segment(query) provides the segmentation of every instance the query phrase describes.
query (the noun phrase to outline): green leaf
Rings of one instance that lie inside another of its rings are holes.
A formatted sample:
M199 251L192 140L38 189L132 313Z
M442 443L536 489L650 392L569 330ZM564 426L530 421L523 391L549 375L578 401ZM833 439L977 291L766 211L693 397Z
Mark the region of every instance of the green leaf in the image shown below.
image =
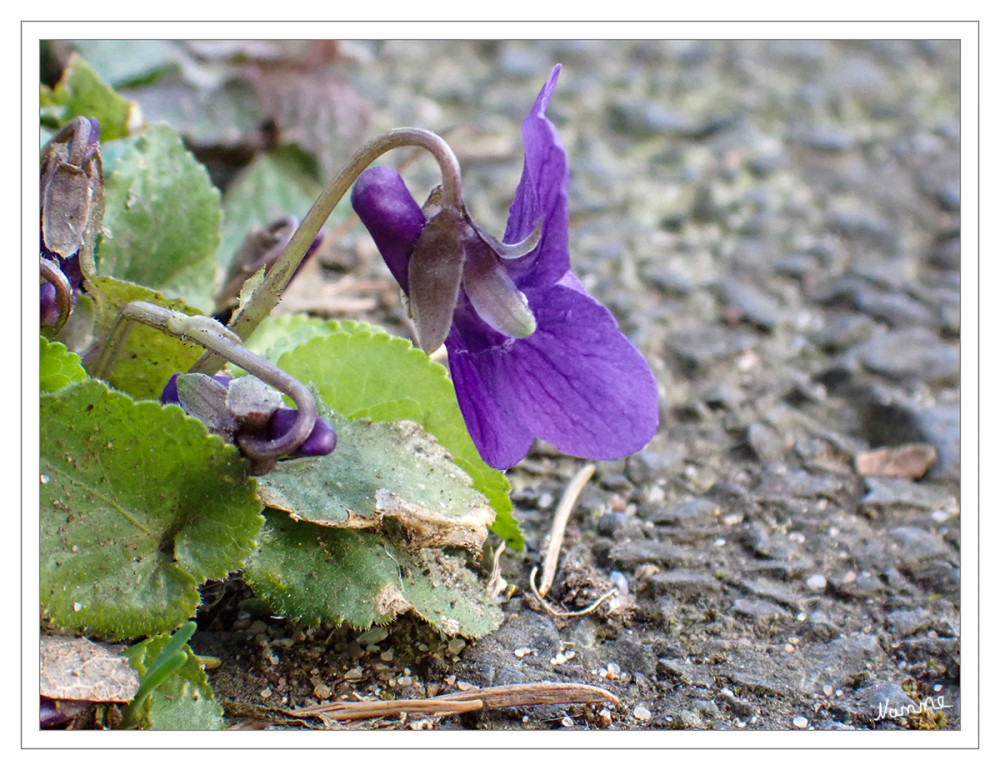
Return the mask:
M246 346L254 352L276 364L283 354L293 351L300 345L316 337L324 337L337 332L368 334L387 334L383 329L362 322L320 319L304 313L273 315L266 318L246 341Z
M285 461L259 481L259 496L268 506L289 512L293 518L331 527L381 528L384 519L393 519L402 527L410 548L459 546L479 553L495 514L484 496L472 488L471 478L454 464L446 450L416 422L392 422L350 421L321 406L321 414L332 423L338 434L336 451L323 457Z
M56 391L70 384L86 379L87 374L83 367L79 355L69 351L65 345L60 342L52 342L41 336L40 361L40 389L42 393Z
M222 244L218 252L219 265L225 270L252 228L256 227L265 228L281 217L287 216L304 217L323 188L303 165L301 155L292 149L286 149L276 153L259 155L234 181L223 198L224 222L222 232ZM337 216L331 223L348 215L346 213Z
M137 402L97 381L87 380L41 397L40 519L41 603L47 616L64 629L121 639L172 629L195 612L200 600L196 586L208 579L220 579L240 566L253 549L262 520L253 480L248 477L248 464L234 447L207 433L205 427L176 406L163 407L153 402Z
M271 513L261 533L259 545L242 572L251 587L275 612L314 625L322 622L345 623L358 628L387 623L402 612L412 611L446 634L479 638L498 628L503 616L496 604L485 594L481 584L462 560L435 549L406 550L390 532L376 533L356 530L334 529L293 521L283 514Z
M139 708L139 718L143 727L148 729L185 730L219 729L223 727L222 710L216 701L202 666L188 645L184 645L182 651L187 657L184 663L153 691ZM123 653L141 677L145 677L172 638L166 634L161 634L127 648Z
M452 454L455 464L471 476L476 488L486 495L498 516L491 530L519 551L524 546L512 512L508 482L504 474L483 462L465 426L452 384L445 369L406 341L362 324L340 324L336 332L324 337L314 337L278 359L278 366L305 383L312 382L325 402L335 411L350 418L367 417L388 421L410 419L419 423ZM300 327L292 332L292 337L307 333ZM271 344L270 352L280 345L279 341ZM414 413L413 404L418 405L419 414Z
M106 180L105 235L99 247L100 273L149 287L169 295L182 298L190 305L206 308L212 307L214 296L215 256L220 240L221 210L219 192L212 184L206 170L184 146L182 141L169 126L159 124L149 128L117 162Z
M108 141L129 135L128 125L132 108L129 102L111 89L83 59L73 53L58 84L52 92L44 95L43 106L48 105L50 115L52 105L62 106L62 113L56 116L62 126L76 116L95 117L100 122L101 141Z
M197 345L140 324L134 324L125 340L108 382L114 387L138 399L158 399L169 378L174 374L185 371L204 354L204 349ZM200 312L178 300L165 299L161 294L145 287L107 277L99 277L87 284L88 290L94 298L97 310L96 333L105 338L120 310L131 301L141 300L196 316ZM92 370L97 361L87 360L87 368Z
M174 40L74 40L72 44L77 53L81 56L115 88L122 89L132 85L148 82L164 72L179 70L189 59L182 49L183 44Z

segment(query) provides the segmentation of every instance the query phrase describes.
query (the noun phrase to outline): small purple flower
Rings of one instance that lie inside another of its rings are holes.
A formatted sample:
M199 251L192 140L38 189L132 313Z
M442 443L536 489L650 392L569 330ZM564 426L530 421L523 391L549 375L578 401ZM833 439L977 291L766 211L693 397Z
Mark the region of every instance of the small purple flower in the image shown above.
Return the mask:
M658 427L657 384L645 359L619 330L612 314L591 297L570 269L568 241L568 166L564 147L546 112L561 67L555 66L522 127L525 149L524 169L511 206L503 244L490 237L462 211L443 210L434 194L422 210L394 170L374 166L359 177L352 193L352 205L371 234L394 277L408 295L423 345L423 327L445 336L453 382L464 419L483 460L495 468L508 468L524 457L537 436L565 453L593 459L613 459L638 451L652 438ZM444 331L434 319L421 323L418 313L433 313L428 296L446 310ZM429 291L416 284L420 281L434 285Z
M318 417L308 437L294 453L293 458L326 456L335 450L337 443L337 435L332 425L324 418ZM255 431L267 440L273 440L286 434L292 427L298 415L298 410L279 406L269 417L261 430ZM188 404L182 401L177 384L180 374L173 374L161 393L160 403L164 405L178 404L188 412ZM211 379L228 389L233 378L215 374Z

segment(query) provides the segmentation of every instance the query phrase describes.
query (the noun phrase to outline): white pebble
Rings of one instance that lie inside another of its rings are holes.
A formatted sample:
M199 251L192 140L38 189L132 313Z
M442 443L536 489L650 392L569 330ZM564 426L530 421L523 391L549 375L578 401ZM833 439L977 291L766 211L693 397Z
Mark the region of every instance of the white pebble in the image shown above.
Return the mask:
M646 707L642 706L637 706L633 712L634 717L638 720L644 722L650 720L652 715L650 711Z
M824 575L818 574L814 574L806 580L807 587L815 591L820 591L825 589L827 585L827 581Z
M797 716L792 720L793 726L799 729L804 729L808 727L808 721L805 717L801 716Z

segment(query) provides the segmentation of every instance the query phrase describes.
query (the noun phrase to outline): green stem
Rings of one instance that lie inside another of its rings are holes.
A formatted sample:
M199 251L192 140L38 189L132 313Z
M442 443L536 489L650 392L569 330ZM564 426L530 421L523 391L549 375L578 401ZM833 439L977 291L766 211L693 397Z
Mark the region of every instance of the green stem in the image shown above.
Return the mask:
M189 621L174 632L161 651L148 667L136 693L123 716L122 727L127 728L135 726L138 722L140 709L150 694L186 662L188 654L184 647L198 627L194 621Z
M390 150L406 146L416 146L427 150L435 157L441 169L443 194L446 205L457 207L461 205L461 181L458 160L449 146L436 134L419 128L399 128L376 137L358 151L343 170L324 189L271 269L243 307L237 313L228 327L244 341L271 312L277 304L284 290L325 222L359 175L380 156ZM209 353L203 356L189 371L213 374L224 364L220 357Z
M144 301L132 301L120 311L108 336L106 345L94 373L95 378L107 380L113 370L113 363L134 322L139 322L182 339L190 339L218 356L224 361L230 361L290 397L296 404L298 414L290 429L284 435L269 441L250 436L239 436L237 440L243 451L257 461L265 461L292 454L309 436L317 418L317 408L312 394L300 381L244 347L238 336L214 319L202 316L191 316Z

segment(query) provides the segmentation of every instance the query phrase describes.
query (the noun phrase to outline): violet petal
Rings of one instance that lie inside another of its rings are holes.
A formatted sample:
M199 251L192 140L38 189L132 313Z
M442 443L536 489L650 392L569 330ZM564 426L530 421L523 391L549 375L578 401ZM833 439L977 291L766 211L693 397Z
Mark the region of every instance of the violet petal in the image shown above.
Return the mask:
M460 405L483 459L495 467L508 467L524 455L516 456L526 433L544 439L564 453L600 460L618 458L639 450L652 438L658 426L657 385L646 361L618 329L614 318L600 303L575 287L560 285L528 294L530 304L537 309L538 329L532 336L483 347L482 330L480 326L450 337L449 357ZM473 347L465 344L471 336Z
M568 211L569 175L566 151L555 126L544 114L555 88L561 66L556 65L542 89L531 111L522 123L525 156L523 171L510 208L508 222L503 241L507 243L515 243L528 237L541 219L541 240L538 247L525 258L511 261L511 272L518 284L523 275L530 270L530 281L536 285L555 283L570 267L568 244Z
M352 206L371 235L393 276L404 292L408 292L407 270L411 252L427 220L418 204L412 197L399 174L393 169L382 166L374 166L361 174L353 187L351 196Z

